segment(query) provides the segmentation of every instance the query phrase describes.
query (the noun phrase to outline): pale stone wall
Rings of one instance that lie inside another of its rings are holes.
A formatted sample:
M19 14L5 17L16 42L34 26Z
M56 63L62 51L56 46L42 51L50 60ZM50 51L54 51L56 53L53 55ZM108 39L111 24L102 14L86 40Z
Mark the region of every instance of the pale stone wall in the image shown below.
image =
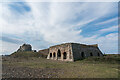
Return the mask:
M59 60L66 61L73 61L72 50L71 44L69 43L65 44L63 44L50 47L49 49L49 53L47 59ZM61 55L61 57L58 56L58 49L60 51ZM66 59L63 58L65 58L64 54L65 55L66 52ZM52 54L52 56L49 55ZM55 57L54 55L55 53Z

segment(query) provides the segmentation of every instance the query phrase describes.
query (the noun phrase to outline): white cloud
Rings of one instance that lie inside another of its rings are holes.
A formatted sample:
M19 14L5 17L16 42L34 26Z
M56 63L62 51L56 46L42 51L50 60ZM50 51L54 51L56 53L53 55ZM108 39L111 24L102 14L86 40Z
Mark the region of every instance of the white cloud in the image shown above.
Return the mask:
M94 43L98 43L100 41L95 37L98 35L94 35L91 37L85 37L81 35L80 34L82 30L81 29L77 30L76 31L76 26L80 27L80 29L84 25L96 20L97 19L104 16L109 15L114 12L111 5L113 5L113 3L26 3L31 9L31 11L29 12L24 12L24 14L20 14L20 12L16 12L9 8L8 4L13 4L11 3L5 3L7 4L3 4L4 8L3 7L4 11L3 15L0 19L0 20L3 24L3 25L0 29L3 28L3 33L18 36L23 40L27 41L31 41L35 44L34 40L37 39L41 39L50 45L52 44L56 44L66 42L77 42L90 44ZM14 50L18 45L3 42L6 47L2 47L4 51L8 50L8 52L11 51L7 48L11 48L9 47L10 46L14 47L11 50ZM7 47L8 46L6 46L7 44L11 44ZM75 22L73 22L77 19L79 19ZM105 43L101 43L99 44L103 44ZM101 38L104 39L104 38L105 37ZM42 45L41 44L37 44L40 45ZM41 43L43 44L45 43ZM110 42L109 44L111 44ZM109 43L109 40L108 41Z
M28 2L119 2L119 0L26 0ZM23 2L24 0L11 0L13 1L9 0L3 0L5 1L0 0L0 2Z
M98 45L100 49L103 53L114 53L118 54L118 33L112 33L110 34L109 34L105 36L98 37L96 36L98 35L87 38L81 38L79 42L81 42L87 44L98 44Z
M83 21L81 21L77 24L72 26L81 26L82 28L82 26L92 22L96 20L97 19L99 18L97 17L98 18L94 18L90 20L85 21L87 20Z
M111 26L113 27L105 28L98 31L102 32L106 32L117 31L118 30L118 26Z
M14 52L18 49L20 45L19 44L15 44L7 42L2 41L2 46L0 46L0 56L2 54L3 55L7 55ZM0 41L1 41L1 40L0 39Z
M106 24L111 22L119 20L118 19L118 17L115 18L111 19L110 19L106 21L95 24L96 25Z
M97 39L98 42L102 51L106 53L114 53L118 54L118 33L112 33L105 36L106 37L101 37Z

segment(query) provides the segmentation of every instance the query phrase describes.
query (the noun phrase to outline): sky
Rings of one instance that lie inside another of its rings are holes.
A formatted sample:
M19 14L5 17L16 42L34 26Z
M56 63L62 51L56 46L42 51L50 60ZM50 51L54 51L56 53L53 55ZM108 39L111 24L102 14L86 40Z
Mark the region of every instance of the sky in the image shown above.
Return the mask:
M1 2L0 5L0 34L1 32L0 39L0 50L0 54L4 55L8 55L12 53L18 49L20 45L24 43L31 44L34 50L39 50L47 48L51 46L63 43L71 42L85 44L91 45L94 44L98 44L99 47L102 52L108 54L117 54L118 52L118 2L28 2L25 0L21 2Z

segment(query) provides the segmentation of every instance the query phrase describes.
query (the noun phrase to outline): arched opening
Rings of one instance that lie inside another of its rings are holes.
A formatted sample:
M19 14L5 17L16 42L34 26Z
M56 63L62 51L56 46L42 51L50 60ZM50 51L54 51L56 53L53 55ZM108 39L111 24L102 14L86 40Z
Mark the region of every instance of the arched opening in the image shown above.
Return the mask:
M100 56L99 52L98 55L99 56Z
M84 52L81 52L81 56L84 58L85 57Z
M63 54L63 59L66 59L67 57L67 53L65 51Z
M58 50L57 54L58 58L61 58L61 52L58 48Z
M56 57L56 53L54 51L53 56L54 57Z
M91 54L90 52L90 56L93 56L92 52Z
M72 56L70 52L69 58L72 59Z
M52 57L52 53L50 53L50 59Z

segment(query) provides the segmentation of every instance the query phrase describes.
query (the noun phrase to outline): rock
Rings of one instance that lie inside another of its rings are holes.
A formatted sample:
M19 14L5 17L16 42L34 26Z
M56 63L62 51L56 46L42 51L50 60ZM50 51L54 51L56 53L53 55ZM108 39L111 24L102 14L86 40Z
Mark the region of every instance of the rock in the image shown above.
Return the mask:
M24 44L21 46L20 47L17 51L17 52L26 51L32 51L32 46L29 44Z

